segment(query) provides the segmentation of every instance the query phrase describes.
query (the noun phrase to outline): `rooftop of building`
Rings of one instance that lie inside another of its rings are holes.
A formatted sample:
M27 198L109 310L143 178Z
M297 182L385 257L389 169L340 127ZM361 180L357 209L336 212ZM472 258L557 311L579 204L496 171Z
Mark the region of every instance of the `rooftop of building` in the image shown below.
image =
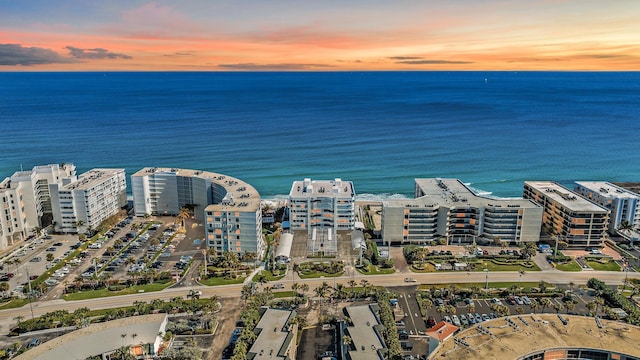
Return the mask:
M26 352L15 358L17 360L36 360L79 359L83 360L91 356L118 349L125 344L155 343L162 325L166 320L166 314L152 314L147 315L131 317L94 324L85 327L54 338ZM130 335L136 334L135 339ZM127 334L125 338L120 335Z
M607 213L608 210L586 199L569 189L555 182L547 181L525 181L525 185L528 185L545 194L545 195L566 208L575 211L589 212L596 213Z
M532 201L521 198L501 198L482 195L478 194L458 179L426 178L415 179L416 186L424 195L414 199L392 199L384 201L385 206L390 205L404 207L420 206L429 207L437 207L442 206L453 207L457 206L464 207L493 207L498 208L502 207L509 208L535 208L539 206Z
M288 325L289 319L296 315L291 311L275 309L267 309L262 315L255 329L260 331L248 354L255 354L252 359L285 359L284 348L287 342L292 340L292 335Z
M427 331L426 334L438 340L439 341L443 341L449 338L453 334L458 331L459 327L444 321L441 321Z
M548 349L589 348L615 352L636 356L640 356L640 344L637 340L640 336L640 328L626 323L607 320L599 320L601 328L593 317L576 316L560 314L568 322L565 326L557 314L530 314L526 315L508 317L513 323L508 323L505 317L483 322L480 325L489 332L482 332L478 325L469 328L460 332L453 337L443 342L429 358L437 359L493 359L498 360L505 359L517 359L532 353Z
M87 190L91 189L107 180L116 175L120 173L124 175L125 169L105 168L98 168L87 171L79 176L77 181L72 182L66 185L61 188L62 191L83 190Z
M256 211L261 208L260 199L260 195L254 187L247 183L239 179L222 174L199 170L172 168L146 167L133 174L132 177L137 177L148 176L161 173L174 174L177 176L194 177L208 179L213 183L223 187L226 191L226 196L222 203L209 205L204 209L207 211Z
M359 306L350 306L345 308L353 325L347 327L348 334L352 338L353 349L349 351L349 355L352 360L360 360L375 359L379 358L377 351L385 347L376 333L374 327L379 324L377 318L371 305L361 305Z
M640 198L640 195L606 181L577 181L576 184L592 191L599 193L601 197L613 199L615 198L622 199L627 199Z
M293 182L289 196L292 197L334 197L351 198L355 197L355 192L353 184L351 181L347 181L337 178L333 180L311 180L310 178L306 178L301 181L295 181Z
M13 184L17 182L24 181L31 179L35 174L42 173L51 173L54 169L67 170L71 175L71 176L75 175L75 166L72 164L51 164L47 165L41 165L35 166L30 170L22 170L14 172L10 177L6 177L0 184L0 191L4 190L11 189Z

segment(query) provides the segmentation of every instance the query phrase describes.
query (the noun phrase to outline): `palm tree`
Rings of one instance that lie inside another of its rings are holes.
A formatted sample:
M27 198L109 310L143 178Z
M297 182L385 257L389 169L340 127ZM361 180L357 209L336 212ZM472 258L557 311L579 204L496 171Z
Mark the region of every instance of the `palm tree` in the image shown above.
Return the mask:
M1 282L0 285L0 291L3 292L3 297L6 296L6 292L10 289L10 286L8 282Z
M567 313L571 312L575 309L576 303L577 302L573 301L574 300L566 302L566 307Z
M352 343L353 342L351 337L348 335L344 335L342 338L342 342L344 346L348 348Z
M82 232L81 230L85 223L83 220L78 220L74 222L74 226L76 227L76 232L79 234L83 233Z
M188 208L184 207L183 206L180 210L180 211L176 218L176 224L180 224L180 225L183 229L185 226L185 219L187 219L189 217L190 213Z
M322 281L324 282L319 286L314 289L315 294L319 297L322 298L326 298L324 297L328 296L330 287L326 281Z
M542 299L541 297L539 301L542 308L542 313L548 306L549 308L552 304L550 299L546 297L543 297Z
M596 300L594 300L597 306L596 309L596 313L597 315L599 311L598 310L599 307L603 307L605 303L604 298L603 298L599 296L594 299Z
M43 228L39 226L35 226L33 229L33 231L36 236L36 237L40 237L42 235L43 229Z
M618 228L620 230L627 233L628 235L633 229L633 225L626 220L622 220Z
M470 313L474 313L475 311L475 307L474 303L471 303L466 306L468 312Z
M516 314L520 315L524 313L524 308L521 306L517 306L515 309Z
M534 314L539 310L541 309L541 304L536 300L532 300L530 307L534 310Z
M597 312L596 312L598 305L595 301L591 301L587 303L586 306L590 313L590 315L597 316Z
M547 288L546 284L545 282L541 280L539 283L539 292L541 293L545 293L545 292Z

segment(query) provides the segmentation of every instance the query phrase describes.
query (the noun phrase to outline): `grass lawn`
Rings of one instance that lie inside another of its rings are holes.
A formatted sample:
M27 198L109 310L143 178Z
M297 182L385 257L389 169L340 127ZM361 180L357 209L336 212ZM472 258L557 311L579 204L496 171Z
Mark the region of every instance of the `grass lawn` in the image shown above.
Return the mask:
M501 289L508 288L515 284L521 288L539 288L539 282L489 282L488 285L489 289ZM418 290L424 291L428 291L432 286L439 289L444 288L448 288L450 284L422 284L418 286ZM485 283L484 282L480 283L457 283L455 284L458 289L468 289L474 286L484 289Z
M272 292L275 299L276 298L285 298L294 297L296 296L296 292L292 291L279 291L277 292Z
M107 297L124 295L133 294L141 292L149 292L160 291L166 288L172 284L172 282L165 283L158 283L143 285L132 286L128 288L124 289L120 291L111 291L105 288L104 289L85 291L63 295L63 299L68 301L72 301L90 299L102 297Z
M318 278L325 277L338 277L342 276L344 272L339 272L335 274L330 274L325 272L311 271L310 272L306 272L304 273L300 272L298 276L302 279Z
M533 271L539 271L541 270L535 263L531 261L532 267L526 267L521 265L517 263L513 264L497 264L491 261L484 261L476 265L476 271L484 271L484 268L486 268L490 271L526 271L524 272Z
M12 300L5 302L1 303L0 305L0 309L5 309L18 308L24 306L24 305L29 303L29 299L12 299Z
M598 261L587 261L587 263L593 270L602 271L620 271L621 269L619 265L615 262L615 261L611 260L606 263L601 263Z
M575 260L571 260L573 261L563 264L556 264L556 269L563 271L572 272L577 272L581 271L581 267Z
M211 277L207 279L201 279L199 282L204 285L211 286L226 285L237 284L241 284L247 278L245 277L239 277L235 279L225 279L221 277Z
M264 270L260 272L260 273L253 277L252 281L255 282L259 282L260 276L264 276L267 281L276 281L281 279L285 277L286 273L285 271L281 271L277 274L279 275L275 275L269 270Z
M359 273L366 275L373 275L386 274L390 274L395 273L395 269L393 268L388 268L384 269L373 265L369 265L368 267L358 267L356 268Z
M425 264L416 264L412 265L409 267L412 272L420 273L435 272L435 268L434 265L428 262L423 263Z

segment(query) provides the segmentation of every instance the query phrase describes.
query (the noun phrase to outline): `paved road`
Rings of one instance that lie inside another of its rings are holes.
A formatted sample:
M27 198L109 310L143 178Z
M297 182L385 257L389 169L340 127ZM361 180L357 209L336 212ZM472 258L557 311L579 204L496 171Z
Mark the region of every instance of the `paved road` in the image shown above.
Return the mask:
M457 272L414 274L412 276L418 283L429 284L440 284L474 282L481 283L485 281L487 275L489 282L520 281L537 282L541 280L551 283L565 283L584 284L590 277L595 277L609 284L623 284L626 273L620 272L587 271L572 273L554 271L529 272L520 279L518 272L490 272L486 274L478 272ZM213 287L200 286L186 287L172 287L159 292L145 293L77 301L66 301L61 299L33 302L33 309L34 317L55 310L65 310L72 311L81 307L88 307L92 309L103 309L130 305L135 301L150 301L157 298L167 300L177 296L185 297L190 289L202 290L204 297L216 295L222 298L237 297L241 290L242 285L225 285ZM371 276L364 276L358 273L351 276L357 281L365 278L374 285L388 287L405 285L404 280L406 274L395 274ZM10 324L16 322L12 319L19 315L30 318L31 314L29 304L19 309L0 310L0 326L4 329ZM303 282L308 284L311 292L326 280L330 285L334 282L332 278L307 279ZM347 283L352 277L344 277L335 279L335 283ZM640 273L629 273L629 278L640 278ZM289 289L293 281L281 281Z

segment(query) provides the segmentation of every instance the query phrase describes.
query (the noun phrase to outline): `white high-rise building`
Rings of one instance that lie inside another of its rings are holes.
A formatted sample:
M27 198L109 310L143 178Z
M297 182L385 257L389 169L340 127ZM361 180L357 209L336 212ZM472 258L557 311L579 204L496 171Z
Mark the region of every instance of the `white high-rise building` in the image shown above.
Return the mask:
M34 228L39 227L44 228L53 222L53 213L49 187L53 184L66 184L76 180L75 168L74 164L51 164L35 167L29 171L19 171L0 182L0 250L33 234Z
M238 253L255 252L260 258L264 253L266 246L262 234L262 215L259 193L250 185L242 180L221 174L197 170L170 168L143 168L131 176L135 212L136 216L153 215L177 215L184 206L193 208L195 218L205 222L205 236L207 247L215 249L218 254L229 251Z
M353 183L339 179L331 180L312 180L307 178L302 181L294 181L289 196L290 222L292 230L308 230L315 227L328 227L337 230L353 230L355 223L355 193Z
M81 175L76 181L64 185L54 184L50 185L55 230L59 232L71 233L82 232L92 228L96 228L105 220L127 205L126 192L126 177L124 169L93 169ZM83 225L78 227L78 222Z
M615 234L623 221L626 221L634 227L640 226L640 195L610 183L602 181L580 181L576 183L575 191L582 196L604 207L610 211L608 231L611 234Z

